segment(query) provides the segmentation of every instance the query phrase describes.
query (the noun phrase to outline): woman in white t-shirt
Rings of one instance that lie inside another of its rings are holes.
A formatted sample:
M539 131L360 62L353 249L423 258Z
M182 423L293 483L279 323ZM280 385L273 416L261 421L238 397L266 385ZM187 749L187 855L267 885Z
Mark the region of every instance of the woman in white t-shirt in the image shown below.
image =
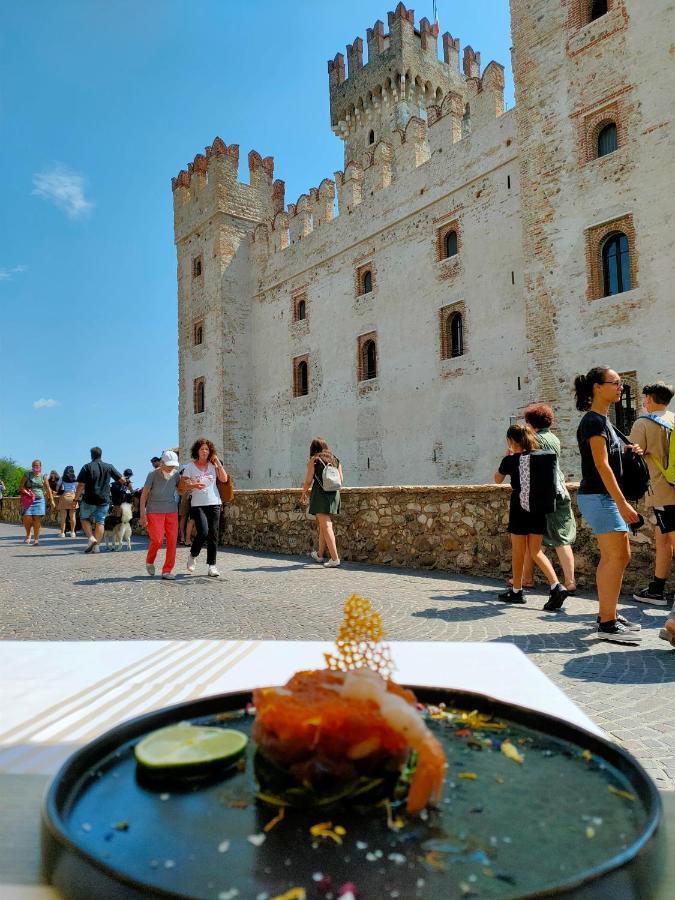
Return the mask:
M191 492L191 506L190 515L194 523L196 534L193 540L187 564L187 570L194 573L196 566L196 559L206 543L208 575L214 577L221 575L216 566L217 546L221 507L221 499L218 489L217 482L227 483L228 476L218 457L214 444L209 439L199 438L191 448L192 461L185 466L179 486L179 493Z

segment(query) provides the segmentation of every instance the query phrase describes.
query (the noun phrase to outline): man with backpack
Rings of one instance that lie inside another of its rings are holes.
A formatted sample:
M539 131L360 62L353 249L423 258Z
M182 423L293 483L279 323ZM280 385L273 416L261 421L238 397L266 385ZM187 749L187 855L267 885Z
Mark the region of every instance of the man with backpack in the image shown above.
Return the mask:
M102 461L102 449L94 446L90 452L92 461L84 465L77 477L78 484L75 494L75 501L80 503L79 511L83 531L88 540L85 553L99 552L99 546L104 534L104 524L111 500L110 481L126 484L126 480L113 465Z
M667 408L675 393L673 387L661 381L643 386L643 405L645 412L637 418L631 430L630 440L642 447L650 473L651 489L645 498L646 505L652 508L657 521L655 532L656 557L654 578L648 586L632 594L636 601L666 607L674 598L665 592L665 584L670 571L675 545L675 416Z

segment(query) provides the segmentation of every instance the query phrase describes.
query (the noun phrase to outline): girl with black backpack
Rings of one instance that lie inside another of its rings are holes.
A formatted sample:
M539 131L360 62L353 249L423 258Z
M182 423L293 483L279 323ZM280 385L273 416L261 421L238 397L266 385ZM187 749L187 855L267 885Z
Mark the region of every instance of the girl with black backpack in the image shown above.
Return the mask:
M577 409L584 412L577 431L577 438L581 459L582 476L577 497L578 509L596 537L601 552L596 574L599 608L597 620L597 639L625 643L632 643L641 641L640 626L629 622L616 611L621 589L623 576L631 556L628 534L629 526L639 527L640 516L625 496L621 486L623 475L625 454L642 455L638 445L625 444L608 418L610 404L619 402L623 391L623 384L617 372L607 367L594 367L585 375L577 375L574 384Z

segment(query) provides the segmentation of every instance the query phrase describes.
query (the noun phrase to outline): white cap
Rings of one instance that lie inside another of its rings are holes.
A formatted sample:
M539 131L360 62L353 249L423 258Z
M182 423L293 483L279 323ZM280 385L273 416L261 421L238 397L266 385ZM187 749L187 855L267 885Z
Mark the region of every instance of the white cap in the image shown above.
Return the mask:
M162 453L160 460L161 464L173 468L179 468L179 462L177 454L171 450L167 450Z

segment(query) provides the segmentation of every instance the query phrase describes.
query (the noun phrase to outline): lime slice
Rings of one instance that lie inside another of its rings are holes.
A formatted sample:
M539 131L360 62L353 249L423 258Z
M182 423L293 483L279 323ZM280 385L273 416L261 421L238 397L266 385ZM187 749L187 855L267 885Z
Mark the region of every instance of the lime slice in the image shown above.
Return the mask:
M248 741L246 735L236 730L207 726L198 726L187 723L179 723L153 732L140 741L134 751L137 763L147 769L158 770L192 770L217 764L232 763L243 754Z

